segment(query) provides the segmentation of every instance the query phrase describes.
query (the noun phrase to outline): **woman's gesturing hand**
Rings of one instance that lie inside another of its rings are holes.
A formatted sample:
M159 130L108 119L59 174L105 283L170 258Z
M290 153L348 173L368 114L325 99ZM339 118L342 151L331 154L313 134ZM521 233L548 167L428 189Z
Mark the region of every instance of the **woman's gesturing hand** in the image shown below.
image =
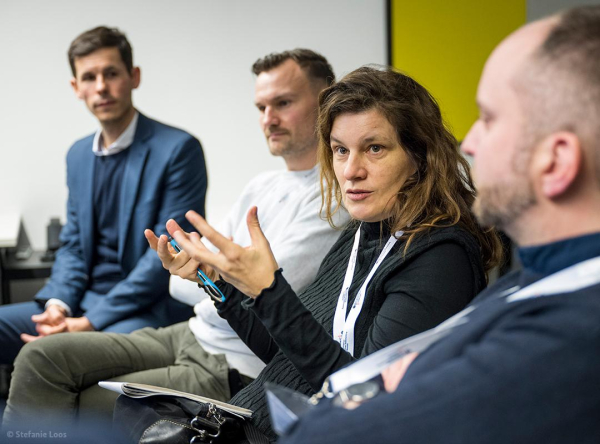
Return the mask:
M218 249L219 253L214 253L208 250L193 233L189 234L181 230L171 231L168 224L167 228L169 232L183 250L195 261L209 266L225 280L234 286L243 293L252 298L256 298L262 291L273 283L275 271L279 268L271 250L270 246L261 229L259 224L256 207L252 207L247 214L247 223L252 245L244 248L238 245L215 230L199 215L193 211L186 212L186 217L194 227Z
M197 268L200 267L208 276L215 275L214 271L209 267L203 266L197 261L192 258L184 251L177 253L169 243L166 235L156 236L152 230L146 229L144 234L151 248L157 252L158 256L161 261L164 268L168 270L170 274L175 275L194 282L201 282L197 276ZM167 229L170 233L177 231L183 232L180 226L173 220L167 221ZM198 233L184 233L189 237L190 241L204 246L200 240Z

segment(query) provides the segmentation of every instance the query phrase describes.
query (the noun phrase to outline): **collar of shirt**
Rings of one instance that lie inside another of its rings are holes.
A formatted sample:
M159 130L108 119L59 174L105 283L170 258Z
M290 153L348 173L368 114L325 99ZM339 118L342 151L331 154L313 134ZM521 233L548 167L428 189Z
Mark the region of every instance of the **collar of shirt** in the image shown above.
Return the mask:
M600 233L593 233L542 245L520 248L518 252L524 268L527 270L544 275L548 275L556 272L575 264L600 255Z
M132 120L123 133L109 146L105 148L103 145L102 134L102 129L99 129L95 134L93 142L93 151L96 156L108 156L116 154L128 148L133 143L138 121L139 113L136 111Z
M365 237L371 240L379 238L385 241L388 239L391 234L391 230L390 225L391 219L386 219L386 220L375 222L362 222L361 226L361 230L365 233Z

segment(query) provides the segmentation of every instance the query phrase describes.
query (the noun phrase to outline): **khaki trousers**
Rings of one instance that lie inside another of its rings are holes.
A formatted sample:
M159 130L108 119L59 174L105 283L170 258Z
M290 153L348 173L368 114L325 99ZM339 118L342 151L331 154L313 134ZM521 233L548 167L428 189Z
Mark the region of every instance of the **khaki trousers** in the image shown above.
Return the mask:
M57 334L40 339L24 346L16 360L6 408L3 419L3 428L30 423L33 419L42 417L46 420L69 421L79 420L92 423L110 422L117 394L99 387L97 383L102 380L145 383L194 393L211 398L226 401L230 398L228 379L228 365L224 355L212 355L201 347L190 330L187 321L169 327L156 329L146 328L127 334L91 332Z

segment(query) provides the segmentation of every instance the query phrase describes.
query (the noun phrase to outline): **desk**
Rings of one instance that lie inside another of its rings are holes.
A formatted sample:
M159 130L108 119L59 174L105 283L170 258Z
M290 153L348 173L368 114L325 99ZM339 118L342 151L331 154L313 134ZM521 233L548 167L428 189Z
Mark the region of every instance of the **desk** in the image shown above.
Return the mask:
M39 251L33 251L32 255L27 260L17 260L12 253L5 249L0 249L0 264L1 294L2 304L7 304L11 302L10 291L10 280L46 278L50 276L53 261L47 262L42 262L41 258L45 252Z

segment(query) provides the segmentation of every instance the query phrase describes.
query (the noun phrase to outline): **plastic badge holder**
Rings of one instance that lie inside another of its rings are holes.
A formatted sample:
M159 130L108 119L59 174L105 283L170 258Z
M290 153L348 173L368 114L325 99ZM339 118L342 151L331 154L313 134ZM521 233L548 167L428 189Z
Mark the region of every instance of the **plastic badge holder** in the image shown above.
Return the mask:
M266 383L265 386L267 401L269 408L273 428L276 433L281 436L285 435L298 420L298 419L309 411L315 408L315 404L311 402L310 398L300 393L294 391L285 387L270 383Z

